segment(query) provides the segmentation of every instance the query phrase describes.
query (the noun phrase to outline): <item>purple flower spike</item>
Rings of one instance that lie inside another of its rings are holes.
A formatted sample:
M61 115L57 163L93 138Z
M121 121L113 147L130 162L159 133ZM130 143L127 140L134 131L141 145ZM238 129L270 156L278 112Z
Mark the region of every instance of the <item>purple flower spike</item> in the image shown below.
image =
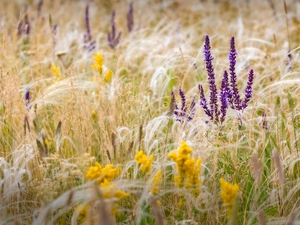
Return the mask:
M237 52L235 48L235 41L234 37L231 38L229 56L228 55L229 62L230 80L231 83L230 83L232 94L232 96L229 96L232 98L232 102L233 104L231 105L233 109L241 110L242 109L240 96L239 93L237 86L237 78L235 70L236 62L236 58Z
M27 111L29 111L31 107L30 106L30 88L28 87L26 88L25 97L24 95L25 101L27 103L25 103Z
M90 28L89 11L89 5L86 5L85 12L85 16L86 30L86 34L84 34L84 48L89 51L93 51L96 47L96 41L94 40L92 40L91 30Z
M200 94L200 106L204 109L204 113L205 112L207 116L209 116L211 121L213 121L213 116L211 111L208 107L207 101L205 97L203 88L201 84L199 84L198 87Z
M251 69L248 76L248 80L247 85L245 89L245 98L243 102L242 103L242 109L245 109L248 105L248 103L252 97L252 91L253 93L252 84L253 86L254 73L253 69Z
M180 87L179 92L179 94L181 98L181 109L180 116L183 117L186 115L186 109L187 111L186 104L186 98L184 94L184 93Z
M24 31L26 35L29 35L30 33L31 28L30 25L28 17L28 16L27 12L24 18L25 24L24 30L25 29Z
M219 97L220 97L221 106L220 107L220 114L221 112L220 122L223 123L225 119L227 111L228 105L228 91L229 87L228 80L228 74L226 70L225 69L221 85Z
M114 18L115 18L115 11L113 11L111 17L111 31L108 32L107 41L108 39L109 45L113 50L118 44L119 44L121 35L121 32L118 33L118 36L116 36L116 30Z
M215 75L214 70L212 64L212 60L214 59L211 54L210 49L210 42L208 34L207 36L206 34L205 39L204 50L203 50L205 58L204 60L206 63L206 68L208 73L208 77L210 92L210 108L212 120L216 120L214 121L218 122L219 113L218 109L217 96L218 95L216 86L215 81Z
M192 101L190 106L190 110L189 115L187 119L189 120L187 121L191 121L194 117L195 111L196 102L195 101L195 96Z
M85 37L87 39L84 41L88 42L92 40L91 30L90 30L89 15L89 5L86 5L85 14L86 29L87 33Z
M133 6L133 2L131 2L129 6L129 10L127 14L127 27L129 32L131 32L133 30L134 22L133 13L134 11Z

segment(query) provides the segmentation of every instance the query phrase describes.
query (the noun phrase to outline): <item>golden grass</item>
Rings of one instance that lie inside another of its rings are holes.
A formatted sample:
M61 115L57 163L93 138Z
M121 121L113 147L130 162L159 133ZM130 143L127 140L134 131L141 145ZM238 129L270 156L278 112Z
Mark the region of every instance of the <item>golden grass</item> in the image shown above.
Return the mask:
M299 106L299 62L300 2L291 0L286 0L286 10L282 1L191 1L134 1L134 30L129 34L126 25L126 15L129 5L126 1L104 1L96 0L89 3L89 16L92 38L96 43L95 51L87 51L84 47L83 37L86 32L84 16L86 1L44 1L39 15L37 8L38 1L0 1L0 8L0 59L0 224L79 224L77 206L87 204L88 208L85 224L293 224L299 223L300 200ZM200 106L197 86L201 82L207 97L209 88L203 55L203 44L206 33L210 36L217 87L221 82L223 71L228 68L229 38L236 36L238 86L242 96L247 83L248 71L252 68L254 73L253 97L242 114L243 125L240 129L236 111L230 109L222 129L211 123ZM174 184L175 164L167 157L170 152L179 148L181 141L185 141L193 149L192 158L202 158L198 195ZM104 198L100 188L85 177L86 172L97 162L104 166L111 163L122 169L122 173L112 182L117 188L131 195L127 199ZM189 104L196 95L195 117L191 122L179 123L170 114L174 109L171 91L175 93L179 105L178 87L183 89ZM220 197L220 178L239 185L237 200L230 219ZM122 31L120 43L115 49L111 49L107 42L111 13L115 9L116 32ZM154 157L149 173L142 173L133 157L141 150ZM92 69L94 52L102 54L104 62L102 75ZM162 180L157 195L151 194L152 182L156 174L162 170ZM26 109L24 97L26 89L30 88L30 110ZM52 64L60 68L61 77L57 79L51 70ZM25 19L27 13L30 26L30 35L25 34ZM110 69L112 73L111 80L103 79ZM291 63L287 64L289 49L292 56ZM23 34L18 36L18 27L23 29Z

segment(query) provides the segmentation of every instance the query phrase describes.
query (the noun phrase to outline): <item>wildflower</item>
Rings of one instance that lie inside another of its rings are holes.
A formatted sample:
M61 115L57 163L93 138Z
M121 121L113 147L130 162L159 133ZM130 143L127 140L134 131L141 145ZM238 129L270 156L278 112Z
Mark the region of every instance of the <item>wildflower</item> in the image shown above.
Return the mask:
M102 54L98 53L95 53L93 57L94 61L94 64L90 67L100 74L102 74L102 67L104 63L103 57Z
M109 68L104 78L104 80L106 83L110 83L112 79L113 74L111 70Z
M133 6L133 2L131 2L129 6L129 9L126 17L127 21L127 27L129 32L131 32L133 29L134 24L133 15L133 10L134 12Z
M210 49L210 42L208 34L207 36L206 34L205 39L204 50L203 50L205 58L204 60L206 63L206 68L208 73L208 77L210 93L210 108L212 119L218 122L219 110L218 112L217 94L217 90L215 82L215 75L214 70L212 64L212 60L214 59L211 54Z
M239 93L237 86L237 78L235 70L236 62L236 58L237 52L235 48L235 41L234 37L232 37L230 43L230 50L228 56L229 62L230 80L231 92L229 98L230 103L231 101L231 107L234 109L240 110L241 108L241 101Z
M154 178L153 179L151 188L151 192L153 195L157 195L159 191L159 187L158 187L159 185L162 181L162 172L160 169L156 174Z
M147 155L142 151L144 150L140 150L135 156L135 160L137 161L138 165L141 165L140 168L141 171L145 173L151 170L152 164L154 157L155 156L151 155L148 158Z
M222 177L220 180L221 190L220 195L223 201L224 206L228 209L227 213L227 217L230 218L232 208L236 201L236 198L239 190L239 186L236 184L233 185L228 182L226 182Z
M107 41L108 39L109 46L113 49L119 44L121 35L123 33L119 32L117 37L116 34L116 30L114 18L115 18L115 11L113 11L111 17L111 31L108 32Z
M177 121L182 122L187 121L185 120L190 121L194 118L195 110L195 104L196 106L195 100L195 96L193 99L190 105L189 114L187 113L186 98L184 93L182 89L180 87L179 89L179 93L181 100L181 106L180 111L177 104L175 103L174 112L175 117ZM173 91L172 94L172 99L176 102L175 95Z
M242 107L243 109L247 107L248 105L248 103L252 97L252 88L254 76L254 73L252 69L251 69L249 73L248 78L247 86L245 90L245 98L243 102L242 103Z
M28 87L26 88L25 97L24 95L25 101L27 103L25 103L27 111L29 111L31 107L30 100L30 88Z
M94 40L92 40L91 29L90 30L89 15L89 5L86 5L85 14L86 31L86 34L84 34L84 48L90 51L94 50L96 46L96 41Z
M83 222L87 219L86 218L88 207L88 206L86 203L84 206L80 204L79 206L75 208L75 211L79 211L79 214L77 219L81 222Z
M51 70L54 76L54 80L57 81L61 80L63 77L60 73L60 67L56 67L55 64L52 64L51 66Z
M235 41L234 37L231 38L230 45L230 49L228 57L229 61L229 68L230 80L227 73L226 69L223 74L223 77L219 94L220 103L221 103L219 108L218 103L218 94L215 82L215 75L212 63L213 58L210 52L210 45L209 36L206 34L205 39L204 50L203 50L205 58L207 72L210 92L209 106L204 94L203 87L199 84L198 88L200 93L200 105L204 110L205 114L209 116L211 121L215 123L223 123L225 119L228 106L229 104L232 109L238 110L242 110L246 108L249 102L252 97L252 88L254 76L253 70L250 70L248 78L248 82L245 91L245 97L244 101L241 100L238 88L237 87L237 78L235 70L236 64L236 58L237 52L235 48Z
M192 189L192 193L196 195L200 192L199 191L198 187L201 183L199 176L201 163L201 159L200 158L196 160L195 158L191 158L192 149L183 141L182 141L179 149L177 154L173 151L167 156L172 159L176 164L178 175L174 177L174 181L177 187L181 188L183 185L187 188Z
M90 167L86 174L86 178L90 180L97 180L97 183L101 185L102 184L109 183L118 176L119 176L121 172L121 168L115 168L113 164L106 164L104 168L97 162L96 161L95 166Z

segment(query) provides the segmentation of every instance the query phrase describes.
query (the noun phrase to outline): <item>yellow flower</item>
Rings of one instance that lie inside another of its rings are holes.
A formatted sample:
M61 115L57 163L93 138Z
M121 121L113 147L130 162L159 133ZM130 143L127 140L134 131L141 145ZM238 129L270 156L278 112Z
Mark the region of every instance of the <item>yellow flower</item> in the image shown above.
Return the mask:
M229 219L231 212L232 208L236 201L236 198L239 190L239 186L236 184L233 185L228 182L226 182L222 177L220 180L221 190L220 195L223 201L224 206L228 208L227 216Z
M97 183L101 185L101 184L104 185L105 183L109 183L118 176L119 176L122 170L120 169L122 168L115 168L113 164L106 164L104 168L97 162L96 161L96 165L89 168L89 169L86 174L86 178L87 178L90 180L97 180Z
M174 181L176 185L180 188L184 186L188 188L192 189L192 193L196 195L199 194L199 188L198 188L201 183L199 176L200 172L201 162L202 162L200 158L196 160L195 158L191 158L192 149L183 141L182 141L179 149L177 154L173 151L167 156L172 159L176 164L176 166L178 174L174 176Z
M153 195L157 195L159 191L159 186L162 180L162 172L160 169L156 174L152 182L151 191Z
M87 204L83 206L81 205L80 205L74 209L77 211L79 211L78 219L80 222L84 222L86 219L87 212L88 206Z
M93 57L94 61L94 63L95 64L91 65L92 70L93 69L100 74L102 74L102 67L104 64L104 62L102 54L98 53L95 53Z
M152 164L154 157L155 156L151 155L148 158L147 155L142 151L144 150L140 150L135 156L135 160L137 161L138 165L141 165L140 168L141 171L145 173L151 170L152 166Z
M107 199L107 198L111 198L113 197L118 199L119 200L125 198L129 196L129 193L124 192L119 189L116 189L115 184L111 182L107 182L106 180L106 182L101 184L101 190L103 194L103 197Z
M113 74L111 70L109 68L104 78L104 80L106 83L110 83L112 79Z
M56 67L55 64L52 64L51 66L51 70L54 76L54 79L56 82L62 79L63 77L60 73L60 67Z

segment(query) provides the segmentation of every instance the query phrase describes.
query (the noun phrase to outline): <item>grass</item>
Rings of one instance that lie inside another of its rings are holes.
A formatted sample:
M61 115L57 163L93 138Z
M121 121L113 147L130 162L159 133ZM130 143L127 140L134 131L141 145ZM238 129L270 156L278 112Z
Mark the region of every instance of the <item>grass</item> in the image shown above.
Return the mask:
M134 27L129 33L125 19L129 9L129 1L95 1L89 3L89 20L92 42L84 43L84 36L87 32L85 15L87 3L82 1L0 1L1 21L0 54L0 224L237 224L298 224L300 220L300 156L299 77L299 5L298 1L186 1L133 1ZM202 85L206 95L210 95L203 53L204 37L207 33L210 37L217 87L219 91L224 69L228 69L228 55L230 38L234 35L238 54L236 66L238 85L241 96L247 84L249 70L254 69L253 96L245 110L241 114L229 108L222 128L211 122L199 104L198 84ZM188 107L196 96L195 116L192 121L182 123L176 120L173 113L174 105L171 93L175 93L177 104L180 104L179 87L184 91ZM193 150L185 159L189 161L191 166L178 170L177 162L168 157L171 151L178 153L182 140ZM239 187L237 195L229 205L224 205L221 196L220 178ZM120 41L113 49L109 45L106 34L112 30L110 18L114 9L116 33L122 32ZM104 168L108 163L121 170L120 174L111 175L111 169L104 172L99 168L95 179L87 179L86 174L97 162ZM144 161L154 156L148 171L142 171L134 156L141 150L146 154ZM103 55L102 73L93 69L95 52ZM191 173L197 173L192 186L184 185ZM25 93L30 88L30 104L26 106ZM200 169L190 161L202 159ZM53 74L53 65L60 70ZM155 175L161 170L161 180ZM87 43L96 46L89 50ZM173 179L181 176L181 183ZM153 195L153 184L157 188Z

